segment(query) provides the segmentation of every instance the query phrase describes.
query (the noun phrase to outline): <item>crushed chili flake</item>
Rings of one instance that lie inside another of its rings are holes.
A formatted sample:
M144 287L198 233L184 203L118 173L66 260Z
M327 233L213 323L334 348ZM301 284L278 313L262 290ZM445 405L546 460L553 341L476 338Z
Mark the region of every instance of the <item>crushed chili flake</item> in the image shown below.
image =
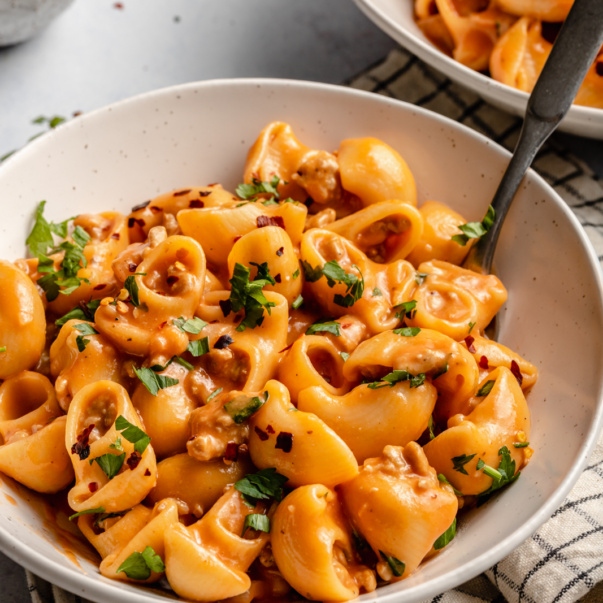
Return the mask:
M151 203L151 200L148 200L133 207L132 206L131 212L135 212L145 208Z
M141 455L138 451L133 451L130 455L126 461L128 467L132 470L136 469L141 460Z
M89 439L90 434L94 428L96 424L90 424L77 436L77 440L71 448L71 454L77 454L81 460L85 460L89 456L90 452Z
M235 243L240 239L242 235L238 235L233 238L233 243Z
M488 359L485 355L482 355L479 360L479 367L486 370L489 368L489 364Z
M144 475L146 476L150 476L152 475L150 470L147 468L145 471Z
M120 10L122 10L124 7L123 3L119 2L115 2L113 5L114 8Z
M274 217L263 215L259 215L256 220L257 227L260 228L267 226L277 226L284 229L285 228L284 219L280 216L272 216Z
M108 285L105 283L101 283L97 285L96 285L93 289L98 291L103 289Z
M120 240L120 233L113 233L111 236L112 239L116 240Z
M202 197L206 197L212 194L212 191L199 191L199 196ZM213 186L212 184L211 186Z
M514 360L511 361L510 369L513 375L514 375L518 382L520 386L522 385L523 381L523 376L519 367L518 363Z
M276 444L274 448L283 450L283 452L288 453L291 451L293 442L293 434L289 432L280 432L277 436Z
M274 434L275 432L274 428L269 423L266 428L266 432L270 434Z
M223 458L226 461L234 462L237 461L238 455L238 444L235 442L228 442L226 448Z
M203 208L204 206L204 202L201 200L197 199L194 199L189 202L189 208Z
M137 264L130 262L128 265L128 271L132 273L136 272L137 268Z
M281 256L283 255L284 251L284 247L280 247L276 252L276 255L280 257Z
M156 206L152 206L148 209L150 209L152 213L160 213L164 211L163 208Z
M473 345L473 344L475 340L474 336L468 335L464 340L470 353L475 353L476 349Z
M88 488L91 493L93 493L97 491L98 489L98 483L96 482L91 482L88 484Z
M254 429L255 433L257 434L261 441L266 441L269 437L267 433L257 426L255 426Z
M191 192L191 189L183 189L173 193L173 195L174 197L181 196L185 195Z
M230 335L226 334L221 336L220 336L214 345L215 350L216 349L223 349L227 347L234 342L234 340Z
M279 273L274 276L274 279L276 283L280 283L282 282L282 278L280 273Z
M139 227L144 228L145 224L146 224L144 220L139 218L131 217L128 220L128 228L132 228L136 225L141 226Z

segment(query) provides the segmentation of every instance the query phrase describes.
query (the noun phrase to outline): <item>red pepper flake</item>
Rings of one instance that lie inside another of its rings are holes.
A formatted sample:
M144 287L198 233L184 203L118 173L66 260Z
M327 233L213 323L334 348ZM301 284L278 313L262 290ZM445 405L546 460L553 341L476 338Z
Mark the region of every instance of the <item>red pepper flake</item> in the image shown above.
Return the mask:
M88 488L91 493L93 493L97 491L98 489L98 483L96 482L91 482L88 484Z
M202 208L204 207L204 203L202 200L198 199L194 199L189 202L189 208Z
M228 442L226 448L224 455L224 460L229 462L233 462L237 461L238 457L238 444L235 442Z
M139 218L130 217L128 220L128 228L132 228L136 225L137 225L143 229L146 224L144 220Z
M164 211L163 208L156 206L152 206L149 208L151 212L157 214L157 213L161 213Z
M280 227L284 229L285 228L284 219L280 216L274 216L274 217L263 215L259 215L256 220L257 227L260 228L271 225L272 226L276 226Z
M136 272L137 268L137 264L131 262L128 264L128 268L129 272L134 273Z
M231 303L229 299L225 300L221 300L218 302L221 309L224 317L228 316L230 314L231 310Z
M133 451L130 455L126 461L128 467L132 470L136 469L141 460L141 455L138 451Z
M93 288L93 289L97 291L104 289L107 285L106 283L101 283L97 285Z
M119 10L123 10L124 6L123 3L119 2L115 2L113 5L114 8Z
M233 238L233 243L235 243L240 239L242 235L238 235Z
M115 240L120 240L120 233L112 233L111 238Z
M269 423L266 428L266 432L270 434L274 434L275 432L274 428Z
M71 454L78 454L80 460L84 460L88 457L90 453L89 438L90 434L94 428L96 424L90 424L77 436L77 440L75 444L71 447Z
M488 358L484 355L482 355L479 360L479 367L485 370L489 369L489 365Z
M289 432L280 432L277 436L277 440L275 446L276 449L280 449L284 451L282 452L288 453L291 451L293 442L293 434Z
M179 277L174 275L169 275L171 276L167 276L166 281L167 285L170 287L174 286L179 280Z
M133 213L143 209L147 207L151 202L151 200L148 200L133 207L132 206L131 212Z
M352 323L340 323L341 328L343 329L347 329L351 327L352 325Z
M254 429L255 433L257 434L261 441L266 441L269 437L267 433L257 426L255 426Z
M173 196L176 197L185 195L191 192L191 189L183 189L173 193Z
M152 475L150 470L147 468L145 471L144 476L150 476Z
M511 361L510 369L513 375L514 375L518 382L520 386L522 385L523 381L523 376L519 367L518 363L514 360Z
M212 191L199 191L199 196L202 197L206 197L212 194ZM216 186L214 185L209 185L212 186Z
M283 255L284 251L284 247L280 247L276 252L276 255L280 257L281 256Z
M280 284L282 282L282 278L280 273L279 273L274 276L274 278L275 282Z
M473 344L475 340L474 336L468 335L464 340L470 353L476 353L476 349L473 345Z
M278 352L279 354L287 351L292 347L293 343L291 344L290 344Z
M214 345L215 350L216 349L223 349L227 347L234 342L234 340L230 335L226 334L221 336L220 336Z

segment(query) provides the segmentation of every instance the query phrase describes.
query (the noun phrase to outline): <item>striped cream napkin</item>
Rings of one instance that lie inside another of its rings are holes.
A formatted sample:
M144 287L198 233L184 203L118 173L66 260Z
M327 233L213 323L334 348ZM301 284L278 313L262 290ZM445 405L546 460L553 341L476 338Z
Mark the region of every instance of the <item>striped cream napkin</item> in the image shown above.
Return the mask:
M526 542L505 559L478 577L425 603L544 603L603 603L603 440L597 447L579 481L554 516ZM521 120L495 109L470 92L453 83L400 48L394 51L382 62L347 83L352 87L374 92L416 104L445 115L479 131L509 149L513 148L521 127ZM539 153L533 166L570 206L584 227L597 252L599 260L603 262L603 188L590 169L553 139ZM28 585L32 603L87 603L85 599L68 593L27 572Z

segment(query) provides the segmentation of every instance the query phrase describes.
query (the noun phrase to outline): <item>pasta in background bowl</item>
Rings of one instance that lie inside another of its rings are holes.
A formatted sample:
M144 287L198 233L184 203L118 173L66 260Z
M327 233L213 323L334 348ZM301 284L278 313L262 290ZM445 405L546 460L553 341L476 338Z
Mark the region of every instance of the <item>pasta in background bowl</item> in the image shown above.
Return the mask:
M310 148L335 150L343 139L372 136L385 142L402 155L415 179L419 204L431 199L443 201L471 221L481 219L510 155L479 135L451 121L421 109L375 95L327 85L298 82L250 79L195 83L152 92L75 119L24 148L0 168L0 188L6 214L0 227L0 257L11 260L23 257L36 206L45 199L47 219L57 222L85 212L114 211L128 213L132 207L168 191L220 182L228 191L240 184L248 150L266 125L277 120L288 124ZM439 554L423 563L410 577L360 597L373 600L418 602L463 582L492 565L517 546L554 512L578 477L596 441L602 420L603 350L599 335L603 329L602 285L597 260L582 229L561 199L534 173L530 171L505 223L495 259L496 272L510 293L497 318L498 340L535 364L540 378L528 397L532 420L530 443L536 452L520 478L481 507L463 516L456 539ZM172 596L153 586L139 586L104 578L98 571L98 557L75 535L75 526L68 521L68 512L3 476L0 483L0 546L6 554L43 577L91 600L123 603L172 600ZM115 402L122 409L119 386L113 386ZM123 411L129 423L136 423L136 416ZM176 512L166 506L165 515Z
M528 93L497 81L486 74L458 62L439 48L429 39L417 24L414 13L415 0L354 0L359 8L379 27L406 49L453 81L469 89L495 106L523 118L529 97ZM597 139L603 138L603 109L573 104L559 126L559 130L572 134ZM559 2L559 5L567 7L567 3ZM540 56L532 61L543 60ZM538 47L536 54L543 51Z

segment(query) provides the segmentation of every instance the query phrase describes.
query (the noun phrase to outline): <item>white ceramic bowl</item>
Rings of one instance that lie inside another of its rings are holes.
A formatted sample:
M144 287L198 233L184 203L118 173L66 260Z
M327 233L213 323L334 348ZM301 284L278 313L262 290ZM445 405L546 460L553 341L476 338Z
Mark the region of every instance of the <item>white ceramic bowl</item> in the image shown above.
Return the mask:
M22 256L35 205L44 198L49 219L58 220L81 212L114 209L127 212L132 206L173 188L219 181L231 189L240 182L246 151L268 121L289 121L302 142L315 148L335 149L342 138L371 135L381 138L402 152L415 176L421 201L430 198L445 200L470 219L481 219L508 159L508 153L476 133L438 115L381 96L333 86L289 81L253 80L225 80L190 84L153 92L74 119L25 147L0 167L0 187L3 218L0 222L0 257L13 259ZM406 580L362 597L367 600L418 602L461 583L493 565L529 537L555 510L577 479L596 440L602 418L603 348L603 298L597 260L581 227L565 204L539 176L530 172L503 228L495 263L509 291L509 300L500 314L500 339L540 367L540 380L528 398L533 414L533 459L516 483L462 521L453 544ZM65 515L41 503L37 496L2 478L0 502L0 548L13 559L50 581L92 600L131 603L166 601L164 593L100 577L93 554L74 544Z
M380 28L413 54L454 81L471 90L488 102L508 112L523 117L529 96L528 94L496 81L457 62L437 48L423 33L414 21L413 14L413 0L355 0L358 7ZM603 140L603 110L573 104L557 129L576 135Z

